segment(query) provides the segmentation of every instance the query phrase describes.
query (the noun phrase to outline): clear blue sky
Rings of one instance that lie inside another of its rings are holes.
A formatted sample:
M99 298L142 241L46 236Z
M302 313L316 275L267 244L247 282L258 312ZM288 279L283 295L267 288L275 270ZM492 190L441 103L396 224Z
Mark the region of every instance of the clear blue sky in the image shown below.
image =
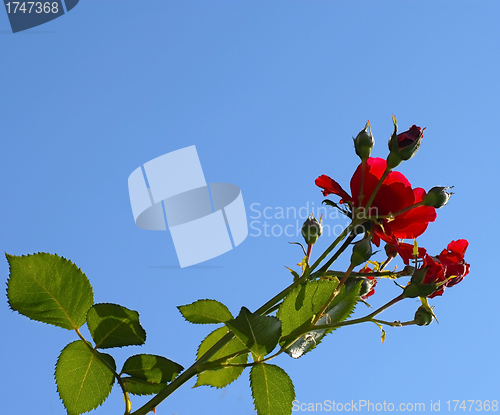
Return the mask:
M286 242L301 238L249 236L245 242L227 254L191 268L180 269L169 232L143 231L134 225L126 181L131 171L154 157L195 144L208 182L233 182L241 188L250 222L256 220L250 206L258 202L262 208L318 206L323 198L313 179L327 173L346 187L357 163L351 140L369 119L376 141L375 156L385 157L394 113L402 131L414 124L427 127L418 156L399 167L414 186L454 185L455 194L419 242L436 255L453 239L466 238L471 243L466 257L472 270L462 283L432 301L441 324L388 330L384 345L376 325L349 326L330 335L317 350L296 361L284 355L274 361L291 375L299 402L368 400L378 402L429 404L440 399L442 412L448 399L500 400L499 387L497 265L498 154L499 91L500 3L453 1L154 1L82 0L71 12L47 24L12 35L6 13L0 12L0 67L1 213L0 250L17 256L40 251L60 254L74 261L90 278L97 302L114 302L139 311L148 337L145 345L112 351L119 367L129 354L159 353L187 367L192 363L199 343L212 328L187 324L175 307L202 298L219 299L236 315L242 305L254 310L291 281L285 265L292 267L300 260L300 249ZM3 358L1 382L3 413L65 414L52 377L59 350L77 337L73 332L37 323L9 310L4 296L0 319ZM160 415L227 414L254 414L247 373L223 390L185 385L157 409ZM382 315L387 319L411 319L419 303L409 299ZM399 293L391 282L380 282L371 303L377 307ZM117 388L96 414L118 414L123 412L123 400ZM296 218L271 219L267 225L296 224ZM8 263L0 260L3 282L8 278ZM360 305L357 312L360 316L368 310ZM134 409L145 399L134 398ZM325 237L317 245L324 248L328 243Z

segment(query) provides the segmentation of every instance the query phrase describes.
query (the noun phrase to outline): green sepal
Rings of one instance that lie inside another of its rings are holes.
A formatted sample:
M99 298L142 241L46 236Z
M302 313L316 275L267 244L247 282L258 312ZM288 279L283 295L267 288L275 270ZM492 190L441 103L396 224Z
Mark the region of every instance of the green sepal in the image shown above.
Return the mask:
M254 401L254 405L258 415L290 415L292 412L292 405L295 398L295 393L293 384L290 378L285 371L278 366L264 363L260 363L252 367L250 374L250 384Z
M226 325L234 334L252 353L254 360L260 361L275 348L281 335L281 321L275 317L269 316L263 316L251 313L247 308L243 306L237 318L226 322Z
M119 305L107 303L96 304L88 311L87 318L87 325L97 348L107 348L120 347L132 345L141 345L145 343L146 338L146 334L139 321L139 313Z
M91 350L90 346L80 339L67 345L62 351L59 357L56 365L55 376L59 395L69 415L77 415L95 409L103 403L111 391L114 383L114 372L116 368L114 360L110 355Z
M124 364L121 372L129 375L136 379L138 379L153 384L166 384L171 381L174 380L183 369L181 365L164 357L150 354L138 354L128 358Z
M199 300L191 304L177 307L186 320L192 323L199 324L212 324L223 323L234 318L225 305L215 300L207 299L203 300Z
M294 278L293 279L294 282L298 280L300 277L298 273L290 268L285 266L292 274Z
M195 387L205 385L218 388L222 388L228 385L238 378L244 370L244 366L225 366L205 371L197 375L197 380ZM248 360L248 349L236 337L228 342L216 353L207 362L212 362L217 360L226 363L245 365ZM224 326L217 329L211 333L203 340L198 349L197 355L197 359L201 358L207 351L228 333L228 328Z
M85 274L74 264L70 261L57 255L45 253L32 254L34 255L20 256L6 255L10 268L10 276L7 283L7 294L10 307L14 310L34 320L72 330L80 327L84 324L87 312L93 303L93 292L89 281Z
M404 288L403 295L406 299L407 298L426 297L430 295L435 292L437 288L437 284L422 284L410 283Z

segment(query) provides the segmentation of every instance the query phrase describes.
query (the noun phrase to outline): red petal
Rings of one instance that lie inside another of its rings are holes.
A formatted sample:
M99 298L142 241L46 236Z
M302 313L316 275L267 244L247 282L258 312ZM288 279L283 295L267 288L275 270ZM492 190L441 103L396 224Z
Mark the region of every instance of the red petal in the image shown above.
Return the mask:
M391 232L396 238L403 239L413 239L424 233L427 228L429 222L433 222L436 218L436 212L434 207L421 206L413 209L405 214L399 215L392 221L384 225L387 233Z
M447 249L452 252L459 254L463 258L469 244L467 240L463 239L458 239L460 240L453 241L448 244Z
M385 179L376 196L371 206L377 209L376 215L387 215L402 209L407 206L413 204L414 198L410 183L402 173L391 171ZM385 160L380 158L368 158L365 169L365 176L363 188L364 197L363 202L366 203L370 197L385 171L387 165ZM360 163L351 180L351 191L356 205L359 206L359 199L361 180L362 165Z
M414 259L413 250L414 246L410 244L401 242L399 242L395 245L398 252L406 265L410 264L409 263L410 259ZM426 254L426 249L422 247L418 247L418 254L417 258L423 258Z
M316 185L324 189L323 194L325 196L332 194L339 195L342 199L342 201L352 201L351 196L347 194L341 186L335 181L328 176L322 175L316 179L315 182Z

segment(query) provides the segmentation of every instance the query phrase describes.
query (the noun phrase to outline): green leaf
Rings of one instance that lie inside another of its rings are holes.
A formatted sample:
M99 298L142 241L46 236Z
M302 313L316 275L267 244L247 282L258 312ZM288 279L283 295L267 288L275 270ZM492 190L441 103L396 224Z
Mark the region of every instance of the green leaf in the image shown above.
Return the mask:
M225 305L215 300L204 299L206 300L199 300L191 304L177 307L187 321L197 324L208 324L223 323L233 318L233 316Z
M322 306L326 303L338 284L338 280L313 281L309 281L294 288L284 300L278 311L277 316L282 323L282 335L285 336L298 329L307 327L311 322L314 316L321 310Z
M62 351L58 359L56 366L55 376L58 392L69 415L77 415L94 409L101 405L108 396L113 386L114 380L114 375L113 371L116 370L115 362L111 356L107 354L103 354L96 351L92 352L84 341L78 340L67 345Z
M295 393L293 384L290 378L283 369L277 366L263 363L252 366L250 374L250 379L252 394L256 411L258 415L290 415L292 412L292 404L295 398Z
M7 295L10 307L31 319L67 329L75 329L84 325L87 312L93 303L93 292L89 281L85 274L72 262L59 256L46 253L39 253L20 257L6 254L10 267L10 277L8 281Z
M146 334L139 321L139 313L119 305L106 303L100 304L96 304L88 311L87 318L87 325L97 348L106 348L119 347L133 345L140 345L145 344Z
M132 394L137 395L151 395L156 394L160 392L167 386L167 383L151 383L138 378L130 377L122 377L122 381L125 387L126 391Z
M157 384L161 383L165 384L176 378L179 373L183 370L182 366L168 359L161 356L146 354L140 354L129 357L124 364L122 369L122 373L125 373L133 377L150 383Z
M354 309L356 304L359 300L359 294L361 287L361 280L346 292L345 286L342 287L339 294L335 298L325 314L319 319L316 325L332 324L341 322L345 320L350 316ZM285 350L292 358L298 358L314 348L320 343L324 336L332 332L336 328L329 328L327 329L313 330L303 335Z
M253 354L254 360L259 361L272 351L277 344L281 335L281 322L276 317L268 316L263 316L251 313L247 308L243 306L237 318L226 322L226 325L235 335Z
M197 375L197 381L194 387L205 385L222 388L228 385L238 378L244 370L244 366L226 366L216 370L211 370L203 372ZM226 363L239 364L246 364L248 360L248 350L237 338L233 338L212 357L207 361L212 362L242 352L246 352L233 357L227 358ZM228 328L224 326L217 329L211 333L203 340L198 349L197 355L197 359L204 355L207 351L228 333Z

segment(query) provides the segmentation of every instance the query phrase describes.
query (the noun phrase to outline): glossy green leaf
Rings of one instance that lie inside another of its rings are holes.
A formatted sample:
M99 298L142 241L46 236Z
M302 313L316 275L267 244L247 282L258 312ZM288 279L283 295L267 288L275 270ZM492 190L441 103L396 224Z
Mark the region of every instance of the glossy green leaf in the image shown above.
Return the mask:
M359 294L361 287L361 281L347 290L344 285L338 294L335 298L325 314L319 319L316 325L332 324L341 322L347 319L352 313L359 299ZM285 350L292 358L299 358L309 351L316 347L327 334L332 332L336 328L329 328L327 329L313 330L303 335Z
M140 345L145 344L146 334L139 321L139 313L119 305L106 303L100 304L96 304L88 311L87 318L87 324L90 332L98 348L106 348L119 347L133 345Z
M308 326L314 317L328 300L331 295L338 285L338 280L311 281L300 285L294 288L284 300L278 311L277 316L282 323L282 335L285 336L298 329Z
M283 369L278 366L262 363L252 367L250 374L250 381L252 394L257 415L290 415L292 412L292 404L295 398L295 393L293 384L290 378Z
M113 358L109 355L97 352L93 353L83 340L78 340L67 345L62 351L58 359L56 366L55 376L58 392L69 415L77 415L94 409L101 405L108 396L112 389L114 381L114 376L113 372L116 368Z
M151 395L156 394L160 392L167 386L167 383L153 383L145 381L144 380L132 377L122 377L122 381L125 387L126 391L131 394L138 395Z
M243 306L237 318L226 322L226 325L235 335L253 354L254 360L259 361L272 351L277 344L281 335L281 322L276 317L268 316L263 316L251 313L247 308Z
M32 254L34 255L20 256L6 255L10 268L10 276L8 281L7 294L10 307L31 319L68 329L75 329L84 325L87 312L93 303L93 292L89 281L85 274L74 264L70 261L57 255L45 253Z
M205 385L222 388L228 385L238 378L244 370L244 366L226 366L216 370L211 370L203 372L197 375L197 381L194 387ZM213 356L209 360L210 363L216 360L223 359L228 356L238 355L225 360L226 363L239 364L246 364L248 360L248 350L237 338L233 338ZM199 346L197 354L197 359L204 355L207 351L228 333L228 329L224 326L215 330L206 337ZM242 354L238 353L245 352Z
M199 300L191 304L177 307L178 308L186 320L192 323L199 324L210 324L223 323L233 318L233 316L225 305L215 300L204 299L206 300Z
M183 370L182 366L168 359L161 356L146 354L141 354L132 356L126 360L122 369L122 373L125 373L135 378L155 384L165 383L165 384L176 378L179 373Z

